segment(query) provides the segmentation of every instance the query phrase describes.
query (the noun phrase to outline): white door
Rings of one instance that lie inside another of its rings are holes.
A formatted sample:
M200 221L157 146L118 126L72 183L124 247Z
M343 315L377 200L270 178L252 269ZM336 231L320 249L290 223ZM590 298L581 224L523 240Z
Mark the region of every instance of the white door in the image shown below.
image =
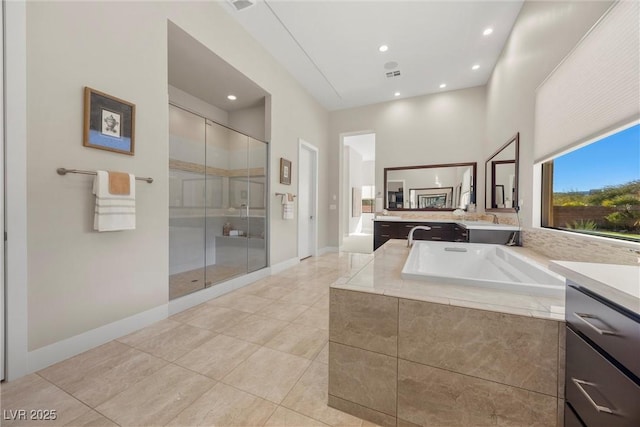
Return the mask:
M300 140L299 151L298 196L298 256L300 260L316 254L317 236L317 210L316 206L317 188L317 149L304 141Z

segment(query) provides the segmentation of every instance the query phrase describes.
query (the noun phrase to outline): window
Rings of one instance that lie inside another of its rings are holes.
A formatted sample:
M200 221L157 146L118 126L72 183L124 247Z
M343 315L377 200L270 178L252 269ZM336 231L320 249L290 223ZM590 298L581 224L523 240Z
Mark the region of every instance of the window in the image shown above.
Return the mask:
M362 213L375 213L375 186L362 186Z
M640 242L640 123L554 158L543 164L542 175L542 226L581 233Z

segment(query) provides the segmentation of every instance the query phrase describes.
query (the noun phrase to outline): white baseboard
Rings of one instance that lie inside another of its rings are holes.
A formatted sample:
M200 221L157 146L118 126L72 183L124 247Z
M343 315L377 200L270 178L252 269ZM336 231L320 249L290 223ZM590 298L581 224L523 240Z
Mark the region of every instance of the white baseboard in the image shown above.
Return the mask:
M334 253L339 252L339 248L338 247L328 246L327 247L321 248L318 251L318 256L323 255L327 253Z
M289 268L296 266L301 261L297 258L292 258L271 266L270 269L271 274L277 274Z
M173 315L227 293L236 290L256 281L269 276L270 274L269 268L262 269L245 275L198 291L173 300L169 302L169 316Z
M167 305L165 304L146 311L74 336L32 351L28 352L27 357L27 368L29 373L37 371L93 348L133 332L163 319L167 318Z

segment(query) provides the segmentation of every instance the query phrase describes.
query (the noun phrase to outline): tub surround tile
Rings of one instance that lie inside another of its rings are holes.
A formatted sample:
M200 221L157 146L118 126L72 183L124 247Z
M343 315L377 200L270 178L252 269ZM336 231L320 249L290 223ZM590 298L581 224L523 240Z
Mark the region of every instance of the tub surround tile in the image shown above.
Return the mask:
M204 343L179 359L175 363L186 368L216 380L220 380L252 354L260 348L258 345L245 341L223 335L218 335Z
M374 425L384 427L396 427L396 417L380 412L337 397L329 394L328 401L328 405L332 407L357 416L365 420L369 420Z
M400 299L399 357L424 364L550 395L555 397L557 393L558 333L558 322L542 320L500 313L406 300Z
M321 422L280 406L276 410L266 423L264 427L322 427L328 425Z
M36 374L31 374L16 381L2 384L0 401L3 411L10 411L26 410L27 420L10 420L2 419L2 425L8 427L28 425L63 425L67 424L91 411L90 408L61 389L50 383ZM31 421L28 416L30 410L44 410L56 410L56 421Z
M557 426L559 427L563 427L564 425L564 421L565 403L565 399L558 399L557 402Z
M336 409L327 406L328 366L325 364L313 362L286 397L280 405L307 416L321 421L329 425L335 426L354 427L360 427L362 423L361 419Z
M421 426L402 419L398 417L397 422L397 427L423 427Z
M96 410L121 425L154 426L165 424L194 402L203 394L215 385L215 381L174 365L169 365L124 391L113 398L97 407Z
M394 298L357 292L335 289L331 289L330 321L331 341L392 356L397 356L398 322L398 299Z
M254 353L226 376L222 380L222 382L278 404L282 401L304 372L311 362L303 358L263 347Z
M224 384L218 383L175 417L168 422L167 426L256 426L263 425L271 416L277 407L275 404Z
M329 348L329 394L391 416L395 416L396 412L397 378L397 359L389 356L339 344L330 341Z
M280 320L256 315L251 315L238 323L225 329L224 334L257 344L264 345L279 333L288 323Z
M137 345L136 348L168 361L174 361L216 335L210 331L188 325L183 324L168 331L153 337Z
M513 425L549 427L556 425L557 415L557 398L468 376L400 359L398 367L399 394L398 399L398 417L412 423L425 426L500 425Z
M276 350L302 357L308 359L314 359L328 341L328 331L299 324L289 324L282 329L275 337L265 344L265 346Z

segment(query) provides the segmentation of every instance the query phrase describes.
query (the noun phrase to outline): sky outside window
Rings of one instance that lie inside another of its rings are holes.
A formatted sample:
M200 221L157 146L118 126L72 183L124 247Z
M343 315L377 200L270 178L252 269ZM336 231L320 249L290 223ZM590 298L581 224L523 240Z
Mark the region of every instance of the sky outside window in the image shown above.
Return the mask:
M553 189L554 193L563 192L583 192L595 189L623 184L640 179L640 124L607 137L601 140L554 159L554 168Z

